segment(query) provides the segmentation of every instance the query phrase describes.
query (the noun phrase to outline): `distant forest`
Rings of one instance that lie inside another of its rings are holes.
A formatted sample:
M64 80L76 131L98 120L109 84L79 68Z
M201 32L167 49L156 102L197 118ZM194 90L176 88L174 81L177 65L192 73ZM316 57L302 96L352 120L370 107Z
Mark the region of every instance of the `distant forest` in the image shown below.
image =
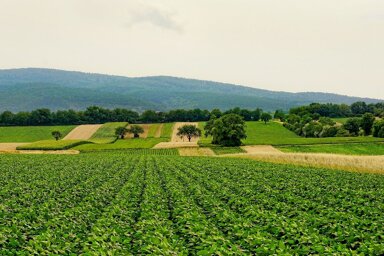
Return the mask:
M50 125L95 124L110 122L149 123L157 123L182 121L207 121L213 117L217 118L225 114L233 113L242 116L245 121L256 121L260 120L263 110L259 108L252 110L237 107L224 111L218 109L208 110L197 109L189 110L179 109L163 112L151 110L147 110L141 113L127 109L120 108L110 109L94 106L90 106L85 111L65 110L52 111L45 108L39 109L29 112L20 112L14 113L10 111L5 111L0 114L0 125L5 126L27 126ZM282 119L286 116L293 115L303 116L307 115L329 117L347 117L360 116L366 113L371 113L376 116L380 117L384 117L384 103L375 103L367 104L364 102L356 102L350 105L342 104L323 104L315 103L305 106L291 108L288 114L281 110L276 110L273 117Z

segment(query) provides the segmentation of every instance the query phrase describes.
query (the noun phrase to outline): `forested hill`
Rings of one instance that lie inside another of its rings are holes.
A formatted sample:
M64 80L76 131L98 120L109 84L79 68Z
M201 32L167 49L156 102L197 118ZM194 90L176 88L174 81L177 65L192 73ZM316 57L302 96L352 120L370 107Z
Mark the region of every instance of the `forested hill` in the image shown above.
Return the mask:
M254 109L258 107L265 110L288 109L295 106L304 105L314 102L323 103L345 103L350 104L357 101L364 101L368 103L378 102L381 100L354 97L325 93L292 93L271 91L230 84L198 80L162 76L133 78L126 77L47 69L28 68L26 69L18 69L0 70L0 111L8 110L15 111L25 111L40 108L48 108L52 110L63 109L84 109L88 106L95 105L110 108L122 107L139 111L150 109L162 111L179 108L190 109L195 108L208 109L219 108L224 110L234 107Z

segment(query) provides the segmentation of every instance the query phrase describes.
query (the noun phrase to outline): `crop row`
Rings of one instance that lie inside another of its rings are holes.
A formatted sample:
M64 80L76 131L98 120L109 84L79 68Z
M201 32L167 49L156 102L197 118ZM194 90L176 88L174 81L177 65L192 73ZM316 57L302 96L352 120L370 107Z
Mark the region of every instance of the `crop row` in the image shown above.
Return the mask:
M46 255L51 254L64 255L68 254L97 255L140 255L144 254L165 255L243 255L256 254L261 255L355 254L380 255L384 253L384 176L292 167L282 165L264 164L241 159L191 158L175 156L131 155L122 151L66 156L0 156L0 255Z

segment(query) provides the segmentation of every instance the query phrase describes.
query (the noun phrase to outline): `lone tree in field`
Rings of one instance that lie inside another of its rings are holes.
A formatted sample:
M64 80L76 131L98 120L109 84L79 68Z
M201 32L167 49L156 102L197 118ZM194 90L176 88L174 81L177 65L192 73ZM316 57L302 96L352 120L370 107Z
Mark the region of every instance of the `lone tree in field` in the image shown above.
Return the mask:
M60 131L52 131L51 135L52 133L52 135L55 139L57 142L62 136L62 135Z
M268 124L266 123L272 119L272 116L268 113L264 113L266 112L262 113L261 118L262 122L263 120L265 124Z
M128 132L129 133L130 133L134 135L134 138L139 138L139 134L140 134L144 133L144 129L141 126L137 125L133 125L127 130Z
M125 127L117 127L115 130L115 135L119 137L117 138L124 139L125 137L125 135L128 131L129 130Z
M190 142L192 138L196 138L201 136L201 130L194 125L185 125L183 126L178 128L178 131L177 136L182 137L180 138L187 137L189 142Z
M224 146L239 146L242 144L241 140L246 138L245 123L243 119L240 115L234 114L227 114L215 120L212 126L208 132L208 134L213 136L212 144L218 144Z

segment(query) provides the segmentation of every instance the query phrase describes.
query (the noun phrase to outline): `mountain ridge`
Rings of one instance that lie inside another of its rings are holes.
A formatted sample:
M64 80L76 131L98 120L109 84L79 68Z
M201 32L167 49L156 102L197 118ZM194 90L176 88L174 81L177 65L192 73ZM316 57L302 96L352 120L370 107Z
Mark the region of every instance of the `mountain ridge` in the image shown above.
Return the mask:
M196 108L208 109L219 108L223 110L234 107L239 107L253 109L258 107L268 111L279 109L287 110L292 107L308 104L313 102L326 103L343 103L350 104L357 101L364 101L368 103L382 102L382 99L363 98L323 92L294 92L274 91L227 83L169 76L130 77L75 71L68 71L57 69L33 68L22 68L18 69L0 69L0 110L27 111L38 108L49 108L53 110L73 108L77 110L84 109L90 105L97 105L110 108L119 107L132 109L138 111L149 109L164 111L177 108L191 109Z

